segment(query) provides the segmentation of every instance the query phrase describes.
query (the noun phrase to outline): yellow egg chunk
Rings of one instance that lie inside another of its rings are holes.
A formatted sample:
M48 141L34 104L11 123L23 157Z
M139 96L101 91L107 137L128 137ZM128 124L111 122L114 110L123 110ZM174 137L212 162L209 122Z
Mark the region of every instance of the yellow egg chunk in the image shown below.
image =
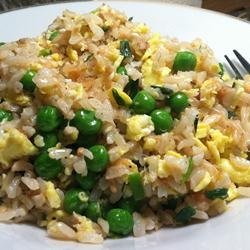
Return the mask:
M61 201L59 196L56 190L55 191L55 187L53 183L49 181L50 182L46 182L46 188L45 195L48 200L49 204L50 204L51 208L59 208L61 204Z
M144 150L153 151L156 149L157 141L153 138L146 137L144 140L143 148Z
M232 138L229 137L221 133L219 130L215 129L210 129L209 132L210 137L211 135L212 140L216 146L218 150L220 153L224 153L225 152L225 148L232 142Z
M158 163L158 177L163 178L167 178L170 174L169 167L165 161L160 159Z
M228 198L227 196L226 201L231 201L239 196L238 191L237 193L237 189L235 185L235 184L232 183L228 190Z
M210 129L210 126L209 125L204 123L205 122L199 122L197 128L195 137L199 139L205 138L207 136Z
M250 168L244 168L246 169L241 168L237 168L227 159L222 158L220 161L219 166L221 169L229 174L231 181L232 181L237 184L242 185L249 185L250 183Z
M19 159L25 156L29 156L34 155L38 152L37 149L25 135L14 128L10 129L6 132L4 134L0 140L0 163L5 164L3 165L8 165L14 160Z
M211 182L211 178L210 174L206 171L204 176L200 182L199 181L198 185L193 188L194 193L195 192L198 192L202 190L207 187L207 185Z
M200 89L200 100L206 107L211 108L214 106L216 99L217 89L217 85L214 81L214 79L211 79L204 81Z
M154 125L152 121L150 116L146 115L135 115L127 119L127 128L126 137L131 140L139 141L141 139L145 136L149 135L153 130L154 132Z

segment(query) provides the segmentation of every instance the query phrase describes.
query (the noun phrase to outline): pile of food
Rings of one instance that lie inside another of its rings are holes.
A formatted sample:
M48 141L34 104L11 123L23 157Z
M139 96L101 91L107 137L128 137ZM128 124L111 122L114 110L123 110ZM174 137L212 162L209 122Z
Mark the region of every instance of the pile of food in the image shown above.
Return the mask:
M210 48L198 39L190 43L163 37L150 31L145 24L135 22L120 12L103 5L87 15L66 11L51 24L46 32L34 39L26 38L0 45L0 97L0 221L31 222L46 228L51 237L90 243L101 243L104 238L130 235L139 236L162 227L186 224L193 220L205 220L226 211L228 202L238 197L250 195L250 162L248 158L248 149L250 142L250 76L246 75L244 80L231 79L215 58Z

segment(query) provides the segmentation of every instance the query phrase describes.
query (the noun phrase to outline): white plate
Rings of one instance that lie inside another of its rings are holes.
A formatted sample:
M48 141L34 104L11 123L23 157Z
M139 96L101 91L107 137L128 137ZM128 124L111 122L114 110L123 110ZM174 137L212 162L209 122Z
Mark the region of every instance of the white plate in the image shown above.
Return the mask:
M250 249L250 239L249 235L250 221L250 201L246 199L244 200L238 200L229 204L229 210L222 215L203 223L172 229L170 228L159 231L140 238L127 238L116 240L108 240L101 246L83 245L79 243L58 241L48 238L45 231L32 226L22 225L11 225L0 224L0 241L1 245L0 249L9 250L76 250L80 249L101 250L107 249L132 250L164 249L187 250L245 250ZM249 58L250 24L213 12L194 8L175 5L170 5L162 3L149 3L127 2L107 2L113 7L126 12L128 16L134 16L136 21L142 21L150 25L152 29L166 35L178 37L181 40L191 40L197 37L203 38L215 52L218 58L222 61L224 53L232 56L232 49L237 49ZM15 40L22 37L36 36L46 29L47 25L66 8L75 11L85 13L99 6L101 2L75 2L30 8L6 13L0 15L0 41L7 41Z

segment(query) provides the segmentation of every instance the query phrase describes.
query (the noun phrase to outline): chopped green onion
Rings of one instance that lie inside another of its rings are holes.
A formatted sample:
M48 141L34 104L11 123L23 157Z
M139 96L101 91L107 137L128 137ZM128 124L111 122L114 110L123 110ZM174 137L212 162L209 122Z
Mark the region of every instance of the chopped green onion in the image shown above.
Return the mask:
M124 58L128 58L132 56L132 54L130 46L128 41L127 40L124 40L120 41L120 52L122 56L123 54Z
M4 42L0 42L0 46L4 45L6 43Z
M205 196L209 199L213 200L216 199L226 199L228 196L228 189L226 188L218 188L216 189L210 190L205 192Z
M105 33L106 32L111 28L108 26L103 26L102 29Z
M153 85L150 87L154 88L158 88L161 92L163 94L168 96L173 94L175 92L171 89L166 87L156 86L158 85Z
M117 90L114 88L112 90L112 94L115 100L118 105L125 106L125 102L119 94Z
M233 82L232 87L233 88L235 88L236 84L236 82Z
M86 62L90 60L93 56L93 54L91 52L86 58L85 60L84 58L84 62Z
M133 196L136 201L144 199L145 197L144 189L141 176L140 177L140 173L136 172L131 174L130 174L128 178L128 182L130 187L133 194Z
M41 56L45 57L51 55L52 51L50 49L46 48L41 50L40 49L39 56Z
M169 195L167 199L166 203L162 204L162 205L164 209L175 210L179 204L183 202L184 196L177 196Z
M228 119L234 118L236 115L235 111L231 111L229 110L227 111L228 113Z
M54 31L50 34L49 39L51 41L55 39L60 33L60 32L56 30Z
M181 181L183 183L184 183L189 180L191 174L193 169L193 162L192 158L189 158L189 164L187 170L185 174L183 174Z
M128 18L128 21L132 21L133 20L133 16L132 16Z
M199 120L199 116L197 114L194 121L194 133L196 133Z
M222 77L224 74L224 67L222 63L219 63L219 66L220 70L218 74Z
M187 206L183 208L176 214L175 219L176 221L180 223L184 223L184 224L189 222L190 221L192 216L195 215L196 211L193 207L189 206Z
M130 80L126 85L124 88L124 92L126 93L133 99L139 91L139 82L137 79L136 81Z

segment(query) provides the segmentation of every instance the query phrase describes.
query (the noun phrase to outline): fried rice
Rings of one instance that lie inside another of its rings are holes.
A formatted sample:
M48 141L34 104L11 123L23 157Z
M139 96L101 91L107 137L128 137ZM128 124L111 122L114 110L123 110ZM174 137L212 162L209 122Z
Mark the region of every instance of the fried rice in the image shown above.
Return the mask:
M77 111L82 110L93 111L96 118L103 124L94 144L104 145L108 152L108 165L95 177L93 187L86 192L82 190L88 197L88 202L95 201L112 209L121 207L121 200L133 200L138 206L130 212L133 222L131 234L137 237L166 226L182 225L197 220L206 220L226 211L228 203L234 199L243 196L250 196L250 163L248 153L250 142L250 76L246 75L243 80L231 78L215 58L212 51L200 38L188 43L154 33L143 23L137 23L122 13L105 5L87 14L80 14L66 10L37 38L25 38L0 46L0 112L7 111L11 112L12 119L1 119L0 130L0 222L30 222L47 229L48 235L54 238L65 240L73 240L86 243L101 243L106 238L114 236L110 222L103 211L96 220L91 220L86 212L66 212L64 197L67 192L73 188L82 189L76 179L76 175L87 176L92 172L89 163L94 157L81 128L77 127L73 121ZM158 109L166 110L173 118L173 127L158 134L150 113L136 113L133 107L135 95L142 90L147 92L155 101ZM64 121L52 131L58 139L57 144L44 150L46 135L39 128L37 116L40 109L48 105L57 109ZM37 171L34 165L38 156L45 152L52 159L60 163L63 167L57 175L47 179ZM195 69L190 70L172 70L178 52L192 52L196 59ZM171 110L169 100L174 93L181 93L188 97L188 105L179 113ZM23 77L27 70L33 72L34 91L30 91L23 83Z

